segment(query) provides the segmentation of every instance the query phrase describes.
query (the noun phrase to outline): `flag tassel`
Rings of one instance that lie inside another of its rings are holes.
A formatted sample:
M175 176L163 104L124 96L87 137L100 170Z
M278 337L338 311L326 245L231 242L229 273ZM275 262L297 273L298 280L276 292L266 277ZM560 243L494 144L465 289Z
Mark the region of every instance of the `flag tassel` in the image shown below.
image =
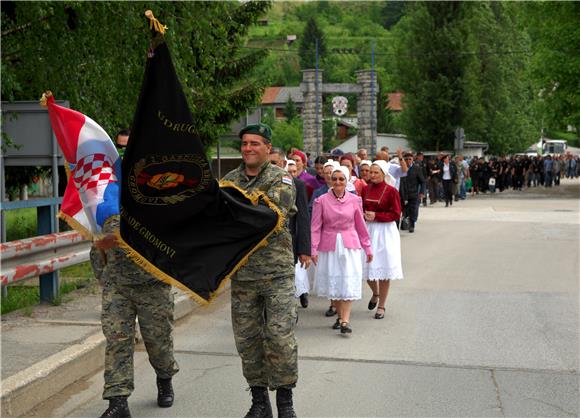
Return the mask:
M160 23L154 16L152 11L150 10L145 11L145 16L149 19L150 23L150 30L154 30L164 35L166 30L167 30L167 26Z
M59 211L57 217L63 220L72 228L81 234L81 236L87 240L92 241L95 239L94 234L90 231L83 225L72 217L68 215L61 211Z
M51 91L49 90L42 94L42 96L40 100L40 105L46 108L48 107L48 102L49 98L53 97L53 95Z

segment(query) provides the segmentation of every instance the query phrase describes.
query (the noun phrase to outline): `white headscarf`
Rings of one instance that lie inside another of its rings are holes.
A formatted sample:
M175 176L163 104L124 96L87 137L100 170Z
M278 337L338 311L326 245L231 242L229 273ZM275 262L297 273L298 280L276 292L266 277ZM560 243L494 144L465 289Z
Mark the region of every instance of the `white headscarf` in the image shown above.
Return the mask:
M383 173L385 177L385 182L391 186L395 187L396 181L396 180L389 172L389 163L383 160L377 160L372 163L372 164L378 166L381 170Z
M359 167L363 166L364 165L368 165L370 167L372 164L373 163L369 160L362 160L359 165Z
M386 177L387 174L389 174L389 163L383 160L377 160L372 163L372 164L378 166Z
M337 171L339 171L343 173L347 181L349 181L350 177L350 173L348 167L342 166L337 166L333 171L333 173Z
M325 169L328 166L332 166L334 168L338 167L341 165L336 161L331 160L333 159L329 159L323 166Z

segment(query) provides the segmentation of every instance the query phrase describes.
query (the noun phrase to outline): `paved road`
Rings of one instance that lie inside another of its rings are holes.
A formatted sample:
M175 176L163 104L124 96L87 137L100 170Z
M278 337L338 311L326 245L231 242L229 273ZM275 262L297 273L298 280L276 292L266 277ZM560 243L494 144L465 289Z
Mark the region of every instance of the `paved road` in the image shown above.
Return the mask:
M314 417L444 416L503 417L540 416L579 416L579 288L580 182L566 182L558 189L537 189L491 196L480 196L445 208L440 204L422 209L415 234L402 233L403 257L405 280L393 284L384 321L374 320L366 307L370 293L366 288L363 300L355 304L351 322L355 333L347 339L329 328L332 321L322 316L328 302L313 297L309 309L301 309L298 330L300 365L300 380L295 396L298 415ZM234 345L230 322L229 297L226 292L215 304L182 320L176 328L176 349L181 371L175 378L176 402L173 408L162 410L155 406L154 374L142 350L136 356L136 390L130 400L133 417L243 416L251 403ZM107 407L100 397L102 378L100 373L75 385L60 396L36 409L35 416L96 417Z

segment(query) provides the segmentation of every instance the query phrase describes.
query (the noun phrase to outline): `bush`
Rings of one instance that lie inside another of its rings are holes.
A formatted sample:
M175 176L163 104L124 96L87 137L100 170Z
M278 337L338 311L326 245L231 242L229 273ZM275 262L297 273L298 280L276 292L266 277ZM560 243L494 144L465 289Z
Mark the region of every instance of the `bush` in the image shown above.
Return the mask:
M286 151L291 147L295 147L303 150L302 119L296 118L292 123L282 122L276 122L272 128L273 132L272 142L275 147L279 147Z
M33 237L37 235L37 223L36 208L27 208L23 209L18 209L6 211L6 238L7 242L21 239Z

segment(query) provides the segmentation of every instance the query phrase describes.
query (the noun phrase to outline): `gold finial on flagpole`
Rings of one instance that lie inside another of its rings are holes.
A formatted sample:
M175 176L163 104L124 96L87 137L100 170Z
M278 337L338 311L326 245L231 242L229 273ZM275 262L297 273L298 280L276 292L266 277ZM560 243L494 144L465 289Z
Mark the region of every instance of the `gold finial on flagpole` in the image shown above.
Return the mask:
M167 29L167 26L164 25L159 22L154 16L152 11L148 9L145 13L145 15L150 21L150 29L153 30L153 29L163 35Z
M52 92L49 90L42 94L42 96L40 100L40 105L44 107L46 107L49 105L47 104L48 98L49 98L53 96Z

